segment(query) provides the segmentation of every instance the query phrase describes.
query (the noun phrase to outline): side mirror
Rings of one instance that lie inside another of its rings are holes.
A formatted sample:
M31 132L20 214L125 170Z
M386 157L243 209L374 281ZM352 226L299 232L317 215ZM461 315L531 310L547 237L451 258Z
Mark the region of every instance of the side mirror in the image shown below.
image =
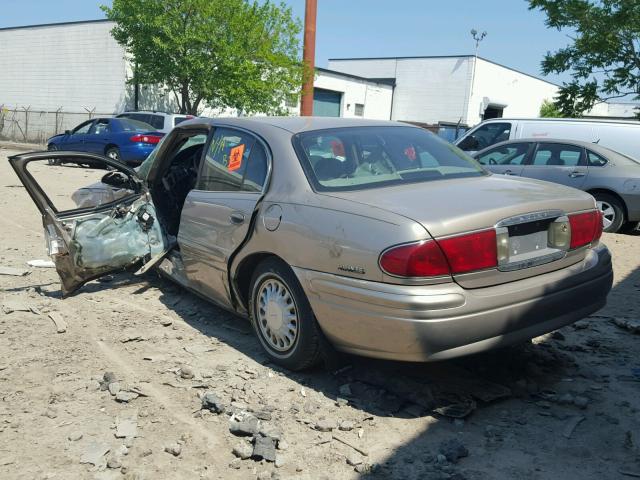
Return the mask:
M70 135L71 133L71 131L69 130L65 130L64 134L66 135Z
M122 172L116 171L110 171L102 177L101 182L108 185L118 188L127 189L132 191L139 192L139 185L131 178L127 175Z

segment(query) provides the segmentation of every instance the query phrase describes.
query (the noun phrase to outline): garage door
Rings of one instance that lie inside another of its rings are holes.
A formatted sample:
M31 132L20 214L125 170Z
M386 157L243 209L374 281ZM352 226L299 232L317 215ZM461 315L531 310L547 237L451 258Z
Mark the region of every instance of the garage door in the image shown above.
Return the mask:
M342 93L334 91L319 89L314 89L313 114L314 116L335 117L340 117L340 108Z

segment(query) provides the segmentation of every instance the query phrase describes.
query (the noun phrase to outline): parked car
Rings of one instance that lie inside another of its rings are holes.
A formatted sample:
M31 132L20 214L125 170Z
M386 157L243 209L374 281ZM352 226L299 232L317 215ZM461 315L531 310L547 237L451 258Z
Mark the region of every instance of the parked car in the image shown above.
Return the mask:
M461 151L423 129L399 123L354 119L268 118L198 119L179 124L136 171L110 159L87 154L73 153L75 161L98 161L114 170L103 177L103 184L128 191L114 202L57 212L47 187L27 172L61 155L55 152L27 153L10 157L10 162L42 214L50 252L62 282L63 296L70 294L90 279L142 264L139 273L155 266L161 273L228 310L249 318L261 345L274 362L291 369L307 368L318 361L323 337L340 350L366 356L411 361L442 360L520 342L567 325L603 307L612 284L611 256L600 240L603 222L592 195L548 182L493 175Z
M53 151L57 150L86 152L104 155L114 160L123 162L132 165L139 165L154 149L164 134L155 130L151 125L131 119L97 118L83 122L72 130L68 130L61 134L53 136L47 140L48 150ZM63 157L58 161L65 161Z
M548 118L526 119L508 119L498 118L485 121L469 131L459 139L454 142L459 148L471 154L503 141L527 138L534 138L540 141L557 138L575 140L598 144L634 158L640 158L640 122L626 121L580 119L554 119Z
M184 121L194 118L192 115L176 114L172 114L163 112L151 111L127 111L115 116L118 118L127 118L143 122L152 125L155 130L167 134L177 125Z
M522 139L502 142L479 152L473 155L481 164L494 173L538 179L562 184L583 190L593 195L603 215L604 228L605 232L617 232L621 230L634 230L640 221L640 162L627 156L593 143L567 140L556 140Z

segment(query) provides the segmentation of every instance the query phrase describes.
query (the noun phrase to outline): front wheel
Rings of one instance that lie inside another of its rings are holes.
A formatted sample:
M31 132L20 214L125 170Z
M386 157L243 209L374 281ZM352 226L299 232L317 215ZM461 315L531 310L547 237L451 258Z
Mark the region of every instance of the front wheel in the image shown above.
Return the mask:
M250 292L249 310L253 328L263 348L273 362L291 370L301 370L309 368L318 363L320 359L320 331L309 303L300 284L289 266L277 259L267 259L258 265L252 278Z
M50 165L58 165L61 163L59 159L51 159L51 158L47 160L49 166ZM49 150L47 151L57 151L58 149L58 147L54 144L49 144L47 149Z
M105 156L111 159L116 161L120 161L120 154L119 149L115 147L111 147L105 152Z
M609 233L617 233L625 222L624 206L618 198L606 193L597 193L593 196L595 197L597 206L603 214L603 231Z

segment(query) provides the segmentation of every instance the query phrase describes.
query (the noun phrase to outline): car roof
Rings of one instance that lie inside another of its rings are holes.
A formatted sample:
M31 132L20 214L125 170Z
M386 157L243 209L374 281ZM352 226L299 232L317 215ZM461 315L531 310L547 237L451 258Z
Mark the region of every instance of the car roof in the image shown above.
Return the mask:
M635 161L634 159L618 152L610 148L605 147L595 143L586 141L565 139L547 138L526 138L509 140L497 143L483 149L472 155L476 157L483 153L498 147L512 144L525 143L546 143L565 144L587 148L598 154L608 158L617 157L627 158Z
M486 123L493 123L505 121L521 121L544 122L566 123L571 122L598 123L625 124L640 126L640 122L632 120L603 119L599 118L547 118L543 117L535 118L504 118L494 118L485 120L481 122L473 127Z
M172 113L159 111L141 110L136 110L132 111L125 111L118 114L117 116L125 114L145 113L148 114L164 115L169 116L188 116L188 114Z
M265 116L261 117L220 117L212 118L200 117L189 120L182 123L179 125L195 125L199 124L236 126L242 128L246 128L270 126L287 131L293 134L308 131L347 127L360 127L377 126L419 128L409 124L389 121L334 117L286 117Z

